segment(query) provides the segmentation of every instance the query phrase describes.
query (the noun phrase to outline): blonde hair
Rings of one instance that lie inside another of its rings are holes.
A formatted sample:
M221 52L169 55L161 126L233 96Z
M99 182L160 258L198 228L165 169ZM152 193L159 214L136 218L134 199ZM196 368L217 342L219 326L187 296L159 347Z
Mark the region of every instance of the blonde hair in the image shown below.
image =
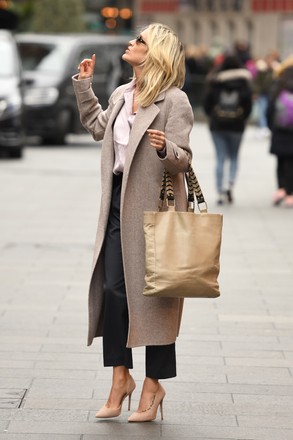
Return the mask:
M172 86L180 88L183 86L185 78L185 57L183 47L176 34L168 26L158 23L154 23L145 28L148 30L147 39L148 50L141 74L138 80L138 88L139 92L137 97L139 103L142 107L146 107L153 103L161 92L166 90Z
M288 67L292 67L293 65L293 56L292 54L289 56L283 61L275 68L275 77L280 77Z

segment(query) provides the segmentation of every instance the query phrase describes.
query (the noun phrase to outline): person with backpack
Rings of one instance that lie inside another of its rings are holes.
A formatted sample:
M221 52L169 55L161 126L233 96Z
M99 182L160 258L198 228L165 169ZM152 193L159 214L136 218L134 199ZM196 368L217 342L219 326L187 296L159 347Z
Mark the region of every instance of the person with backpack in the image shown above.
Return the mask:
M282 62L276 74L276 79L271 92L268 105L267 114L268 125L272 134L271 138L270 153L276 155L277 159L277 176L278 188L273 197L273 205L278 206L282 204L288 208L293 208L293 55Z
M216 184L218 195L217 203L222 204L226 202L233 203L233 189L235 182L238 166L239 149L247 120L252 108L252 77L250 73L242 64L237 55L230 54L225 55L221 64L208 76L203 104L205 112L209 119L209 126L216 153ZM229 170L226 183L224 172L226 162L229 162Z

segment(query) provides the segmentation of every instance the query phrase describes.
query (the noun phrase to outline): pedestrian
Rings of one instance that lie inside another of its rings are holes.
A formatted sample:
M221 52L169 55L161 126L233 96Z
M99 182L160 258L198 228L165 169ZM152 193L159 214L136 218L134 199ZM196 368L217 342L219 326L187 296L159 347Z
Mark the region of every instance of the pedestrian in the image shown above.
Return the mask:
M257 123L259 130L257 136L259 138L265 138L270 135L270 131L268 127L266 114L267 112L268 100L273 81L274 72L278 65L278 53L275 51L270 51L264 58L260 58L256 60L256 73L253 79L253 86L254 98L256 102L257 106Z
M241 62L237 56L233 54L226 54L222 62L207 78L206 88L203 105L206 113L209 119L209 126L216 153L216 185L218 196L217 203L222 204L226 202L233 203L233 192L238 166L239 150L246 123L252 107L251 75L247 69L243 68ZM229 162L228 182L225 182L225 163Z
M165 25L154 23L145 28L136 38L131 40L122 57L132 66L134 76L131 82L116 89L110 97L108 109L103 110L91 87L91 83L96 60L95 55L79 64L79 74L72 78L82 123L96 141L102 140L101 169L102 195L89 296L89 328L88 345L92 343L94 337L103 335L103 365L113 367L112 385L107 402L96 414L97 418L119 417L125 397L130 399L136 383L128 371L133 368L132 348L145 345L146 363L146 373L137 410L129 418L129 422L142 422L155 420L159 406L162 414L162 407L165 391L159 380L176 376L175 341L179 331L183 303L180 299L166 298L150 298L143 296L145 268L145 250L143 226L143 212L157 210L162 177L165 167L173 176L177 210L187 210L184 172L187 171L191 153L189 138L193 125L193 112L186 94L180 89L184 84L185 69L184 50L176 34Z
M268 124L272 134L271 139L270 152L277 156L277 178L278 188L273 197L273 205L277 206L283 203L286 208L293 208L293 55L282 62L276 75L276 80L273 86L269 100L267 114Z

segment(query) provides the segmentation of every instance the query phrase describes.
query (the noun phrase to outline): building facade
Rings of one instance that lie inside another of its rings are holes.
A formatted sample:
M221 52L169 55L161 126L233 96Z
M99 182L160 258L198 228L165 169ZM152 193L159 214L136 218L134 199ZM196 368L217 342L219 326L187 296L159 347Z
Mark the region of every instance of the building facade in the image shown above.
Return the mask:
M219 44L226 48L230 48L236 40L249 42L254 57L261 57L272 50L277 50L282 58L293 53L293 0L136 0L134 4L134 26L139 27L154 21L165 23L176 30L184 44L191 44L211 46Z

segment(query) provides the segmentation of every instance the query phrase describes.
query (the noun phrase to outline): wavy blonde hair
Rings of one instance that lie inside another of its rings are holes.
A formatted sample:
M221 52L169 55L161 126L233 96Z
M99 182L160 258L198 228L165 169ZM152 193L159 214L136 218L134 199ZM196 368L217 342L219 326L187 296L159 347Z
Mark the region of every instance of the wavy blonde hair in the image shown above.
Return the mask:
M137 97L139 103L142 107L146 107L153 103L161 92L166 90L172 86L182 88L185 78L185 57L183 47L174 31L167 26L159 23L154 23L145 28L148 30L147 39L148 50L141 74L137 82L139 92Z

